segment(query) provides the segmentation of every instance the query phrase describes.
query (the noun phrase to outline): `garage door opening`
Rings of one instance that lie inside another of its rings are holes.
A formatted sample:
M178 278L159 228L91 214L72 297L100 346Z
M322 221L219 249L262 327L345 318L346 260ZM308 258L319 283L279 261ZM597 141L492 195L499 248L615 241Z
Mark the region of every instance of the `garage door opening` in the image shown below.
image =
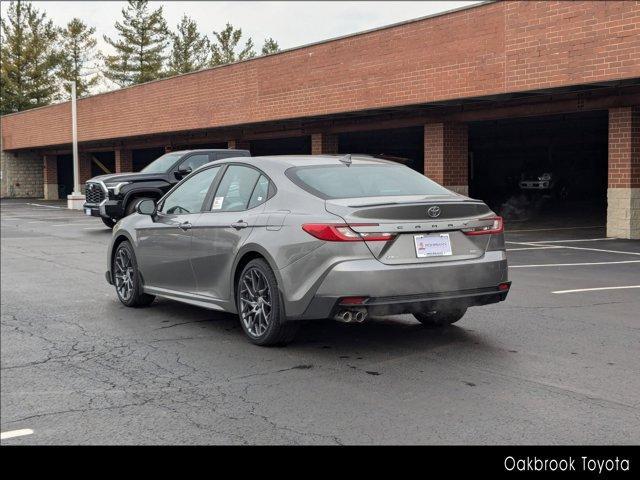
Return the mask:
M283 155L291 155L300 154L305 155L311 153L311 141L310 136L302 136L300 137L291 137L274 139L258 140L254 140L250 142L250 149L252 156Z
M598 222L603 225L606 217L608 121L608 114L604 111L470 123L469 128L469 180L470 196L484 200L495 211L512 221L547 220L554 222L585 223Z
M397 161L406 165L422 174L424 167L424 127L411 127L407 128L341 133L338 137L339 147L339 153L345 153L379 155L389 159Z

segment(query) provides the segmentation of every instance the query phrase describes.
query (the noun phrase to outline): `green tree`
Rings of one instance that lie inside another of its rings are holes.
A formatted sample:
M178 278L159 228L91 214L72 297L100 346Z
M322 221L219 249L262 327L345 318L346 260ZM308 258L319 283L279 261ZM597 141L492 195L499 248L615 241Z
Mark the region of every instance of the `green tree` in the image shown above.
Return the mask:
M280 51L279 45L278 44L273 38L269 37L270 38L266 38L261 51L262 55L266 55L276 53Z
M39 11L28 2L11 2L1 20L0 59L0 110L3 114L46 105L56 99L57 90L55 76L59 61L59 55L56 49L57 31L52 21L47 19L46 13Z
M177 33L172 34L172 45L171 54L169 60L169 74L181 74L199 70L206 67L208 60L209 42L206 36L199 34L196 22L184 15L177 27Z
M59 77L63 82L63 87L69 95L72 87L66 82L75 81L77 96L81 97L90 93L91 88L98 84L99 78L95 73L95 63L96 55L95 50L97 43L94 37L95 27L90 28L78 18L73 18L66 27L60 30L61 42L61 55Z
M115 40L104 35L104 40L115 49L116 54L104 56L105 76L120 86L142 83L159 78L163 76L163 66L166 59L165 51L169 41L169 32L163 14L163 6L150 12L147 0L129 0L127 7L122 9L123 22L116 22L115 27L118 32L118 36Z
M210 66L222 65L255 57L254 45L251 37L247 40L244 47L238 52L236 52L237 48L242 36L242 29L236 29L228 22L225 28L220 32L213 32L214 36L214 40L211 46L211 54Z

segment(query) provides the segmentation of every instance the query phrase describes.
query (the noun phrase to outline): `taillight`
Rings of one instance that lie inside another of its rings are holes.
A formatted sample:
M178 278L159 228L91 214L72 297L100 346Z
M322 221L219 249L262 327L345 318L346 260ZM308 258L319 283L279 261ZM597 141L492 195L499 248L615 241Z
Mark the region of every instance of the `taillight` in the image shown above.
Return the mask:
M394 237L395 234L383 232L357 232L345 224L303 224L302 229L311 235L321 240L338 242L353 241L387 241ZM366 226L376 226L379 224L352 224L353 227Z
M463 233L467 235L499 234L503 232L504 228L503 221L502 217L493 217L495 218L485 219L486 220L492 220L492 224L484 226L467 228L462 230Z

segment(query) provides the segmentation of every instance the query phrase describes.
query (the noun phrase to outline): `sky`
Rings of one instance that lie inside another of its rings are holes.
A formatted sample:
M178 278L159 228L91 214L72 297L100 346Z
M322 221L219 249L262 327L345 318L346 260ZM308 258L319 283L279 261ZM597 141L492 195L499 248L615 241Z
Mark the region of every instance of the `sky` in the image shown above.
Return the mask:
M202 33L222 30L227 21L241 28L244 34L252 37L256 45L261 47L265 38L270 36L277 40L281 48L289 48L414 18L457 8L478 2L458 1L243 1L150 1L150 7L163 6L168 24L173 30L184 13L196 19ZM76 16L95 27L101 41L103 34L115 36L114 22L121 19L121 11L127 2L115 1L33 1L34 5L43 10L57 24L62 25ZM102 41L99 46L105 48Z
M237 28L242 28L243 36L252 36L257 52L261 48L265 38L272 37L278 42L281 49L286 49L390 24L466 6L480 2L474 1L180 1L150 1L151 8L163 5L165 17L170 28L174 30L182 15L186 13L197 22L201 32L212 36L213 31L220 31L228 21ZM95 27L98 46L104 53L110 53L111 49L103 40L103 35L116 36L114 23L122 18L121 11L127 2L117 1L32 1L35 6L46 13L58 25L62 26L76 16L89 25ZM106 86L98 90L112 89Z

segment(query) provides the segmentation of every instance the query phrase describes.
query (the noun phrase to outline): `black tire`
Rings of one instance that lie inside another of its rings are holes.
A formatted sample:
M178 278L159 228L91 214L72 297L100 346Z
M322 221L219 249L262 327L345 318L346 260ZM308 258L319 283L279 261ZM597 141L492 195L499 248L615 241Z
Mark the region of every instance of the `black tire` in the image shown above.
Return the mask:
M257 345L264 346L285 345L293 340L299 326L297 322L287 322L285 316L276 278L272 270L264 259L253 259L242 269L236 288L236 303L241 326L250 341ZM247 279L252 277L255 281L249 281Z
M137 204L144 200L154 200L154 199L146 197L140 197L130 200L125 210L125 216L131 215L131 214L135 213Z
M457 309L451 309L438 311L414 313L414 317L425 326L438 328L453 324L461 319L466 312L467 308L459 308Z
M124 241L118 245L113 257L111 271L114 284L118 298L125 306L132 307L142 307L150 304L154 301L155 296L144 293L142 284L134 252L131 245L128 241Z
M111 229L114 227L117 222L118 221L108 218L101 217L101 219L105 226Z

